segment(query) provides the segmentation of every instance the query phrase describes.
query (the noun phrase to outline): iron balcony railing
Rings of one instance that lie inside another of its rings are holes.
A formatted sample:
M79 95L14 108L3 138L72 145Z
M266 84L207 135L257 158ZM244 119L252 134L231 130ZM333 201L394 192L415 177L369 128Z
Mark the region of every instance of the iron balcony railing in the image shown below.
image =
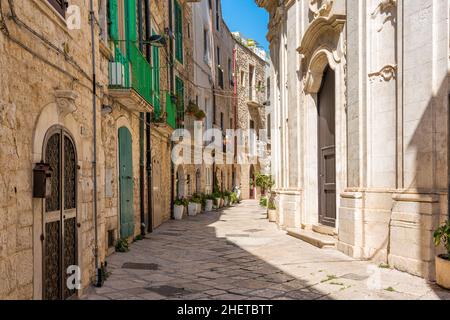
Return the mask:
M113 43L114 49L114 59L109 64L109 87L115 89L133 89L145 100L154 107L155 116L161 116L161 106L160 93L153 90L152 75L152 66L134 43L125 43L125 41L116 41ZM123 53L127 51L127 55Z

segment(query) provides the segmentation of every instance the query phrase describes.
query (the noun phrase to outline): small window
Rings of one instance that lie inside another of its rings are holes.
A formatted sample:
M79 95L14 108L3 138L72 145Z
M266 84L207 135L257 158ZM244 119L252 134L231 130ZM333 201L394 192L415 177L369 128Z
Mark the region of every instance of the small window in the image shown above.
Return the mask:
M62 15L64 17L65 17L65 13L68 5L68 2L64 0L48 0L49 4L50 4L54 7L56 11Z

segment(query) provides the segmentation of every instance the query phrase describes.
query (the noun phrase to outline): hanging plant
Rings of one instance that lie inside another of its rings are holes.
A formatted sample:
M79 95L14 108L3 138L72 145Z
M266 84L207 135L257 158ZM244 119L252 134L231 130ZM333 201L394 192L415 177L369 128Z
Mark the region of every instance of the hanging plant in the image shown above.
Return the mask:
M187 108L185 113L188 115L190 115L195 116L198 111L200 110L197 104L196 104L192 101L190 101Z
M199 109L194 115L198 120L202 120L206 117L206 113L203 110Z

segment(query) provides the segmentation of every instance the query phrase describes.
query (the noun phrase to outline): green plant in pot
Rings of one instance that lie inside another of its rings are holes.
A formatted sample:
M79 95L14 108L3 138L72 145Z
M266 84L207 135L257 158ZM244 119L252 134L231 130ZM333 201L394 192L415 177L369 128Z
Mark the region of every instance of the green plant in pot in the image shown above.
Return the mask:
M117 241L115 248L116 252L124 253L129 251L129 244L127 239L123 238L122 238L118 240Z
M257 173L255 181L256 185L257 186L261 188L261 190L262 194L266 194L267 195L263 198L267 199L261 203L260 201L261 206L267 207L270 201L271 193L271 189L274 185L274 182L271 176L259 173Z
M450 220L436 230L434 234L434 242L437 247L444 246L447 252L446 254L441 254L436 257L436 281L438 285L447 289L450 289Z
M268 200L267 207L268 218L270 222L276 222L277 220L277 214L276 207L274 201L272 197L271 196Z
M231 203L230 202L231 192L227 191L226 191L222 193L222 196L224 200L224 205L227 206Z
M217 191L213 193L212 196L214 200L214 205L217 207L215 208L219 208L221 203L222 195L220 191Z
M209 195L205 195L204 199L205 205L205 212L208 212L212 211L213 207L214 201L215 200L213 195L211 194L207 194Z
M194 113L194 117L195 116L197 120L202 120L206 117L206 113L203 110L199 109L198 111Z
M185 208L188 204L189 203L187 199L183 198L177 198L174 202L174 219L177 220L181 220L183 217L184 212Z
M195 214L199 214L201 212L202 206L202 199L201 195L197 194L194 194L190 201L190 205L195 206Z
M239 203L239 199L237 194L236 192L232 192L230 196L231 205L232 204Z

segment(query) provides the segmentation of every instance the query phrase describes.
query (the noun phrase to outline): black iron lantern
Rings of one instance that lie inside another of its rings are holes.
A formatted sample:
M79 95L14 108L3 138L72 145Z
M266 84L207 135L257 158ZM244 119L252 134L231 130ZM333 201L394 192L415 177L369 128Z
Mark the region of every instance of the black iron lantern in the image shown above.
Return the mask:
M47 197L51 196L51 184L52 170L50 165L42 162L37 164L33 170L33 198L38 198L43 199Z

